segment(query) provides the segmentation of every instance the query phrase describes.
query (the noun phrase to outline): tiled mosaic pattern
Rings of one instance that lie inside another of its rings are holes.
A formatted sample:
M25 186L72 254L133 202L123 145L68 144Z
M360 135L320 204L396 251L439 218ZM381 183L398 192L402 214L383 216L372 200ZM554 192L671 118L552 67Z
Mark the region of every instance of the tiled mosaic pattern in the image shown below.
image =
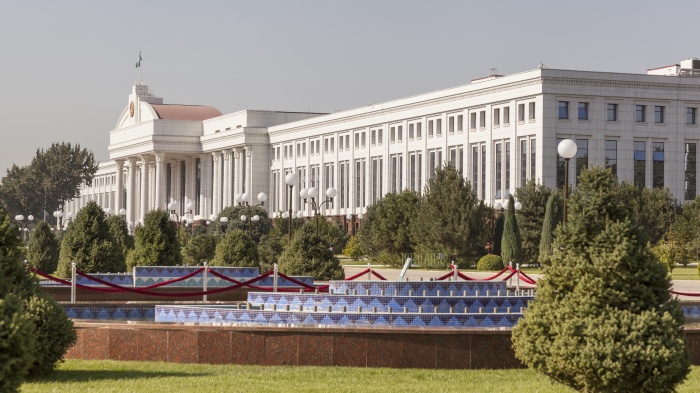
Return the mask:
M91 306L62 304L69 318L74 319L99 320L119 320L142 321L154 321L155 311L153 305L145 305L141 306L135 305L109 305Z
M389 312L400 312L418 313L420 309L424 312L450 313L449 311L463 313L479 313L479 311L493 313L507 313L509 309L513 312L518 313L527 306L528 301L532 300L533 296L493 297L442 297L374 296L349 296L321 294L289 294L254 292L249 292L247 301L266 310L286 310L287 305L292 310L297 311L301 309L307 311L313 310L315 305L317 310L337 312L345 311L350 312L366 311Z
M501 295L505 295L507 287L505 281L411 281L407 282L387 281L329 281L329 293L334 294L343 295L347 294L366 295L369 289L369 295L378 296L448 296L451 294L454 296L499 296L498 292L501 291Z
M156 306L155 322L223 323L240 324L257 324L281 326L292 325L311 325L329 327L333 326L378 327L438 327L473 328L512 327L523 314L518 313L502 314L482 314L462 313L446 314L424 313L350 313L306 312L229 310L219 308L168 306Z
M696 320L700 319L700 307L697 305L682 305L681 307L684 313L686 320Z

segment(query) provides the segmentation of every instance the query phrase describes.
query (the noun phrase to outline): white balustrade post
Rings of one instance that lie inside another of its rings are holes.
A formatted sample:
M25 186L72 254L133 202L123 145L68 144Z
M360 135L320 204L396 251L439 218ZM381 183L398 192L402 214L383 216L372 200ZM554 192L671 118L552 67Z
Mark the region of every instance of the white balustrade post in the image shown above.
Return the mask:
M372 271L371 264L369 263L367 264L368 270L368 280L371 281L372 279Z
M76 303L76 263L72 261L71 268L71 304Z
M508 280L507 286L512 286L512 275L510 275L510 278ZM511 269L513 268L513 264L512 261L508 263L508 265Z
M278 265L276 264L274 264L273 275L273 292L277 293L276 292L278 291Z
M456 264L455 265L453 260L451 263L453 271L452 281L457 281L458 279L458 268Z
M207 291L207 287L208 283L207 284L208 278L208 263L204 261L203 280L203 291L205 292ZM207 294L205 293L203 296L203 301L206 302L208 301Z

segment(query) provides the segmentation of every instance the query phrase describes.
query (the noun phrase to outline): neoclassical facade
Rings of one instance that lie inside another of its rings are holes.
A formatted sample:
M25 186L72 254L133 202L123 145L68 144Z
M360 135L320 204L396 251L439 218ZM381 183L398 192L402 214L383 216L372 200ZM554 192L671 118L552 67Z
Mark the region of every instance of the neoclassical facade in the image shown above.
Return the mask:
M560 139L574 139L579 149L569 168L574 187L578 170L590 165L610 165L621 180L628 180L642 187L668 187L679 201L693 200L697 194L697 148L700 138L697 114L700 98L700 61L694 59L636 74L563 70L542 68L506 76L490 75L465 85L330 114L255 110L245 110L223 115L215 107L165 104L144 85L135 85L114 129L110 133L110 162L101 164L92 186L82 186L80 197L66 204L63 211L76 212L92 199L104 208L125 209L127 221L136 223L152 209L165 209L169 202L176 202L179 215L191 215L193 219L208 219L234 203L235 194L265 192L270 196L265 206L272 215L288 209L288 190L283 179L293 171L300 179L292 194L292 210L307 216L312 214L310 204L304 205L297 191L313 186L322 191L333 186L339 194L322 208L325 215L343 217L359 214L386 194L409 189L420 193L437 168L448 163L460 169L479 197L490 204L505 198L529 179L554 187L563 185L563 165L556 148Z

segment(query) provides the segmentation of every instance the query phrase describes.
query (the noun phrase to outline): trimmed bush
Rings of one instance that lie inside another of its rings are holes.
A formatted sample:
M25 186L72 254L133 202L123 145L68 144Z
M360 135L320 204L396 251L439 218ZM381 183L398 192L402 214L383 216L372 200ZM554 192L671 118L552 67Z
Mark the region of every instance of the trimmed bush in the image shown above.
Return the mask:
M110 233L104 211L92 200L82 209L77 214L75 219L65 233L61 247L58 270L58 274L63 277L70 276L72 262L76 262L78 269L88 273L105 272L118 272L123 271L123 256L121 250Z
M34 326L33 319L24 306L24 302L17 296L7 293L0 301L0 392L16 392L23 382L35 358L36 339L34 335Z
M339 280L344 278L344 271L338 259L333 254L327 243L316 234L315 224L311 223L307 223L295 233L292 241L279 258L279 270L286 275L311 276L318 280Z
M363 251L360 245L359 240L357 236L351 236L345 247L342 251L343 255L350 257L354 261L361 259L364 255Z
M125 219L119 216L111 216L106 219L110 232L121 251L122 257L119 269L120 272L126 271L126 259L130 251L134 249L134 239L130 234Z
M27 309L33 318L35 326L35 334L37 339L35 359L31 368L31 376L33 377L46 375L52 372L56 365L63 360L63 357L67 349L74 344L77 338L72 321L68 319L64 310L54 299L49 296L34 295L27 301Z
M211 262L216 253L217 244L214 235L202 234L197 235L189 241L183 251L183 259L186 264L197 265L203 262Z
M29 266L46 273L52 274L57 270L60 248L60 244L54 234L50 225L42 221L37 224L32 234L32 236L28 245L27 258Z
M478 261L477 266L477 270L484 271L501 271L504 267L503 260L500 256L492 254L484 256Z
M144 225L136 227L135 240L135 246L134 250L130 252L127 258L127 268L132 271L134 266L174 266L182 264L182 258L174 224L170 219L168 213L163 210L155 210L146 214L144 218Z
M249 267L259 267L259 255L257 246L248 233L237 229L234 229L227 232L216 248L216 254L211 265L218 266Z

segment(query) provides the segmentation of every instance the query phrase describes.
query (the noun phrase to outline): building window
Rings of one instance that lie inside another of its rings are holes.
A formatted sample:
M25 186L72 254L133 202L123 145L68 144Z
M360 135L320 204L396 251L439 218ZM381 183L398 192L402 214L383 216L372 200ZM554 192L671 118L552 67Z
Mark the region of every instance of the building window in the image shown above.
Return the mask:
M328 153L329 151L329 138L325 138L324 141L324 153Z
M458 115L457 118L457 130L458 132L462 132L463 130L463 115Z
M470 112L470 129L475 130L476 128L477 118L477 114L476 112L472 112L471 114Z
M479 148L477 144L472 147L472 179L471 183L472 187L474 193L477 193L478 189L479 179L479 173L478 169L479 165Z
M371 144L372 146L376 145L376 130L372 130L371 133Z
M617 121L618 111L618 104L608 103L607 106L607 121Z
M645 116L646 110L646 106L644 105L636 105L635 108L635 121L638 122L644 122L646 121Z
M525 119L525 104L519 104L518 107L518 120L519 122L523 122Z
M569 102L567 101L559 101L558 104L558 118L561 119L568 119L569 117Z
M589 119L589 115L588 111L589 107L589 103L585 102L579 102L578 105L578 119L581 120L587 120Z
M522 186L526 184L527 178L527 172L528 168L527 163L528 152L527 147L527 139L520 140L520 185Z
M495 108L493 112L493 117L492 121L495 127L500 125L500 108Z
M495 162L495 198L500 199L503 197L502 192L502 143L495 143L495 152L494 156Z
M652 170L653 179L652 184L653 188L664 188L664 163L665 159L664 154L664 142L654 142L652 148L653 146L653 172Z
M361 146L364 148L366 145L366 132L362 132L361 135Z
M505 197L509 197L510 193L510 183L511 175L510 177L511 159L511 154L510 156L511 148L511 142L505 142Z
M366 162L363 158L355 161L355 207L365 207L365 172Z
M377 132L378 132L378 144L383 144L383 129L379 129Z
M688 107L687 110L687 124L689 124L693 125L697 124L696 120L697 108L692 107Z
M395 127L391 127L390 130L390 141L391 143L395 143Z
M416 122L416 137L417 139L421 139L422 137L422 122L418 122L417 124Z
M348 135L345 135L345 150L349 150L350 148L350 134L346 134Z
M398 126L398 131L397 129L398 135L398 141L401 142L402 142L403 138L403 130L402 126Z
M328 163L324 165L324 181L323 188L335 187L334 176L334 163ZM325 204L327 209L333 209L333 202L329 202ZM274 212L277 209L273 209Z
M463 148L454 146L455 147L450 147L449 151L450 157L450 164L455 168L461 173L463 168L462 161Z
M696 179L697 175L696 168L696 143L685 143L685 155L684 159L685 163L685 200L693 200L697 197L696 184Z
M409 184L410 190L415 192L420 191L421 175L421 158L422 158L420 153L411 153L409 156Z
M370 203L373 204L380 200L382 196L382 189L381 189L383 182L382 173L383 159L380 157L376 157L372 159L372 191L371 189L372 197Z
M448 131L450 134L454 133L455 129L455 120L454 116L450 116L449 118L448 116Z
M428 123L428 137L433 137L433 120L429 120Z
M536 161L537 163L536 154L536 139L531 137L530 142L530 178L533 179L536 177Z
M437 119L436 122L436 136L441 136L441 131L442 119Z
M340 187L339 191L340 197L340 208L349 208L350 203L349 192L349 173L350 165L348 161L340 161L339 164L339 173Z
M344 148L344 140L343 136L340 136L339 139L339 150L341 150L341 152Z
M576 139L577 151L575 159L576 159L576 180L578 177L583 170L588 167L588 139Z
M480 111L480 121L479 119L480 124L480 128L485 128L486 123L485 122L485 111Z
M605 166L611 168L614 175L617 175L617 140L605 140Z
M412 123L408 125L408 135L409 141L414 139L414 124Z
M486 145L481 145L481 167L480 165L481 173L481 199L484 200L486 199L486 192L485 194L486 188Z
M655 106L655 123L664 123L664 111L665 107L663 106Z
M529 120L535 120L535 102L530 102L529 105Z
M557 168L556 187L559 189L563 189L565 184L565 159L558 154L556 154L557 160ZM560 142L564 140L563 138L557 138L557 147ZM555 149L556 151L556 146Z
M391 157L391 192L398 193L402 191L402 186L403 164L403 155L395 155Z
M504 107L503 110L503 123L504 125L508 125L510 122L510 107Z
M641 189L645 187L646 169L646 145L644 141L634 141L634 178L633 180L636 187Z

